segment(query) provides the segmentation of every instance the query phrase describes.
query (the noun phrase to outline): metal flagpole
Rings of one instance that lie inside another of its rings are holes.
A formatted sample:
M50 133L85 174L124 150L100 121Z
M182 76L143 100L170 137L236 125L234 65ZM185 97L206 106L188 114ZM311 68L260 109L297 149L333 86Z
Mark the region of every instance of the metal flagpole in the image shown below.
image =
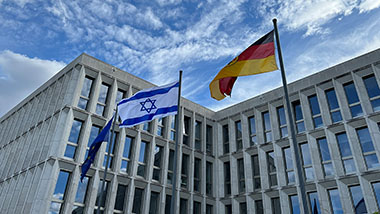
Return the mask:
M177 167L178 145L180 133L180 125L179 121L180 115L180 108L181 110L180 103L181 94L182 74L182 70L180 70L179 73L179 78L178 105L177 103L178 108L176 122L176 139L175 146L174 159L173 168L174 166L173 172L172 191L171 204L170 213L173 214L175 213L174 209L175 207L176 197L176 192L177 172Z
M109 140L108 149L107 157L106 162L104 174L101 189L101 193L100 191L101 196L99 201L97 210L97 214L100 214L100 210L101 204L104 198L104 189L106 177L107 174L111 150L112 147L110 146L113 144L114 130L117 118L118 113L118 109L116 105L116 111L113 120L112 130L111 135L111 139Z
M310 213L310 208L308 205L306 198L305 182L304 177L302 170L301 159L295 132L295 127L293 119L291 112L291 107L289 99L287 84L284 66L283 64L282 55L279 36L277 26L277 19L273 19L274 28L276 37L276 41L279 59L281 71L283 85L284 93L286 101L287 111L289 120L291 135L291 141L293 146L295 159L296 163L297 176L299 181L299 185L301 194L301 202L303 206L303 213L308 214Z

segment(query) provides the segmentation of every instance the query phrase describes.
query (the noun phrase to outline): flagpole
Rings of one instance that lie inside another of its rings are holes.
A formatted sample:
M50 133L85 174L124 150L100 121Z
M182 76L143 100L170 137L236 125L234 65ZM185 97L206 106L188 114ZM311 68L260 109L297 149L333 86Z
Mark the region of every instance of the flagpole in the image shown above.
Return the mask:
M98 204L97 213L98 214L100 214L100 210L101 204L104 198L104 189L106 177L108 169L109 159L113 142L114 142L113 140L114 134L114 130L117 118L118 113L118 109L116 105L116 111L113 120L111 135L111 139L107 141L109 142L108 146L108 150L106 162L105 169L103 177L103 181L102 182L100 194L101 194L100 200Z
M173 168L173 172L172 191L171 204L170 213L173 214L175 213L174 209L175 209L176 196L176 192L177 172L177 167L178 145L180 133L180 122L179 124L180 112L181 107L180 104L181 93L182 75L182 70L180 70L179 73L179 82L178 97L178 101L177 105L178 107L176 121L176 130L175 147Z
M295 127L293 119L291 112L291 107L289 99L287 84L284 66L283 64L282 55L279 36L277 26L277 19L273 19L274 28L276 37L276 41L279 59L281 71L283 86L285 97L290 128L291 136L291 140L293 147L296 165L296 171L299 182L299 184L301 195L301 202L303 206L303 213L308 214L310 213L310 208L308 205L306 197L305 182L304 176L302 170L301 159L295 132Z

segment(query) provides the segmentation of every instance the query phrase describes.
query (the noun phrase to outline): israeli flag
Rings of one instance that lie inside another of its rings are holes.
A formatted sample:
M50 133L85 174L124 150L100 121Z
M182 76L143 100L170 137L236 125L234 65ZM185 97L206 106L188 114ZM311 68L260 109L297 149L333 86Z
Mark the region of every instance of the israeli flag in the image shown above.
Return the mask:
M121 118L122 122L118 127L131 127L154 119L176 114L178 110L178 101L179 81L159 87L155 87L143 90L140 91L133 96L122 100L117 104L120 118Z

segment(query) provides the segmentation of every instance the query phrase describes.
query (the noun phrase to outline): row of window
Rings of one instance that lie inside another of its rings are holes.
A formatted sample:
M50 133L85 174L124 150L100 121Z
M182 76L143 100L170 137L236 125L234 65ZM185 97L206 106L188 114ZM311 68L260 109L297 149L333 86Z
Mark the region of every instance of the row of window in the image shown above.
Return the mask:
M61 170L59 174L53 195L49 211L52 214L57 213L55 214L61 213L65 202L71 177L70 179L71 172ZM90 184L91 177L85 177L83 182L79 182L73 204L73 208L70 212L74 214L84 213L87 199L90 195L91 189L88 188ZM114 213L124 213L125 211L128 185L118 184L117 189L114 206ZM135 187L132 208L132 213L137 214L141 214L144 204L144 194L146 194L145 188ZM160 192L150 191L150 204L148 208L151 214L159 213L160 207ZM98 192L94 209L94 214L98 208L98 206L102 214L106 206L107 197L109 194L110 181L105 181L105 189L103 199L100 203L101 196ZM188 205L189 203L188 199L180 198L180 213L189 213L189 209ZM170 212L171 195L166 195L165 206L165 214L169 214ZM194 200L193 203L193 213L201 213L201 202ZM206 204L206 214L213 214L213 205L210 204ZM101 189L102 181L100 179L98 190Z
M376 169L380 168L379 162L369 131L367 127L356 128L356 133L358 137L364 160L368 170ZM336 142L340 153L334 156L340 155L343 167L346 175L352 174L357 172L357 168L355 164L354 157L351 149L352 147L348 138L346 132L336 133ZM336 175L331 155L331 149L332 145L327 141L326 137L322 137L315 140L318 147L320 163L325 177L333 177ZM307 182L315 180L315 173L312 162L309 145L307 142L299 143L299 148L301 155L304 176ZM288 184L294 184L295 182L294 158L290 147L283 147L281 154ZM266 163L270 187L277 186L277 170L274 151L266 151ZM251 156L252 175L254 184L254 191L261 190L260 170L259 166L265 166L265 163L260 163L258 154L256 154ZM237 173L239 193L245 193L245 187L244 160L241 158L237 160ZM224 181L225 185L225 195L231 195L231 180L230 161L224 163L224 171L225 177Z
M352 117L362 116L363 112L361 104L353 81L342 85L343 86ZM363 78L364 83L373 109L375 112L380 110L380 90L374 75L370 75ZM329 89L325 90L325 94L331 118L332 123L336 123L342 121L342 116L337 97L334 87ZM324 126L320 107L317 95L315 94L308 97L308 102L313 123L314 128L318 128ZM306 132L304 115L303 114L300 100L292 101L292 109L297 133ZM276 108L277 123L281 138L288 137L288 127L284 106L280 106ZM261 117L263 122L262 127L262 133L264 138L264 142L271 142L273 139L272 133L271 118L269 111L261 112ZM254 116L248 118L249 126L250 146L258 144L257 138L256 121ZM236 151L243 149L242 140L242 131L241 120L235 122L235 133ZM222 129L223 131L223 153L230 153L229 140L228 125L224 125Z

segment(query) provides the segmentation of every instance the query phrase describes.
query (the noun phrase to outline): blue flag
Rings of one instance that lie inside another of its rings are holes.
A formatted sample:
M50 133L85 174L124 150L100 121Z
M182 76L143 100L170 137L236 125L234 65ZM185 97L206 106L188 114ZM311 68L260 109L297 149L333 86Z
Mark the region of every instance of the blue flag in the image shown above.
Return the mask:
M363 197L356 205L355 208L355 214L362 214L367 213L365 202Z
M83 164L82 165L81 172L82 170L81 177L81 183L91 165L93 163L97 153L103 141L108 141L108 137L109 131L113 120L113 116L111 119L102 130L92 143L90 147L90 149L86 158Z

